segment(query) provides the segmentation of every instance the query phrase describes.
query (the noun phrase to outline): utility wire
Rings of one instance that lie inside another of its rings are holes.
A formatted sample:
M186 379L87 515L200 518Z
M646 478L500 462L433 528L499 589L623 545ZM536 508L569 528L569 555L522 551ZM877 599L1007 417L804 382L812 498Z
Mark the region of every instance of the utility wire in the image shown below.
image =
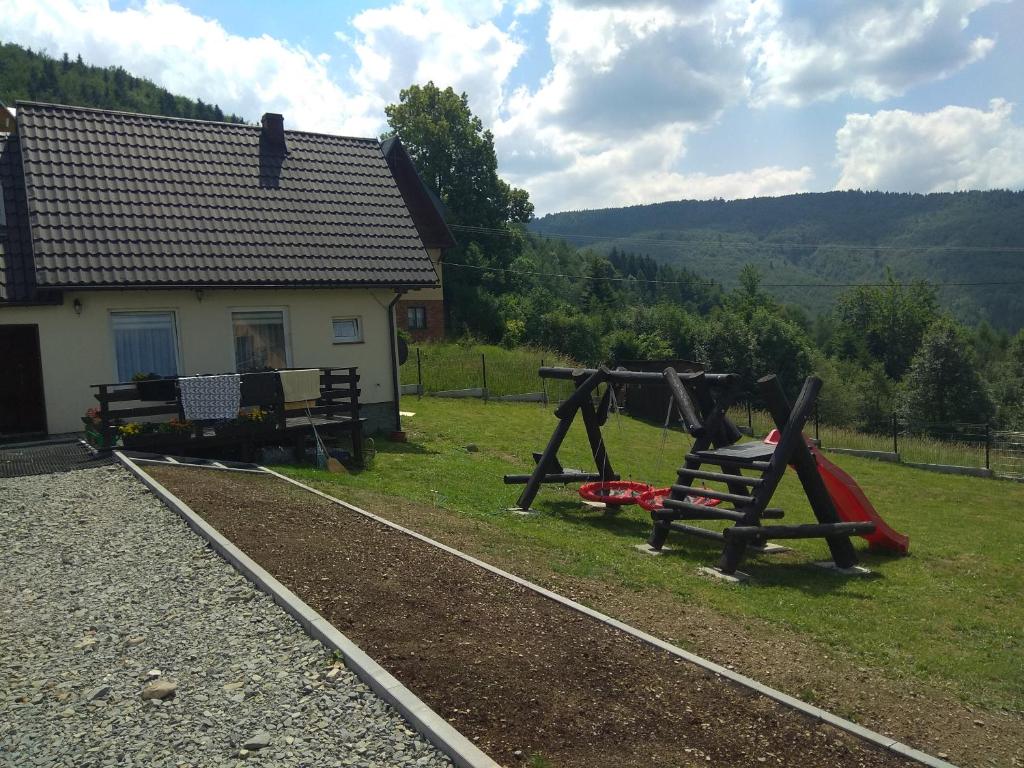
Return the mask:
M445 270L453 268L503 273L516 276L527 276L611 282L630 282L661 285L691 285L711 287L721 284L716 281L699 279L671 281L646 279L637 277L609 277L510 269L498 267L463 264L445 261L443 266ZM761 287L772 288L839 288L862 287L887 287L891 285L908 288L916 283L885 282L875 283L858 283L760 283ZM1024 281L951 282L933 282L920 280L933 287L972 287L1024 285Z
M543 237L638 243L657 245L710 245L726 248L782 249L786 248L827 249L855 251L877 251L896 252L915 251L932 252L1005 253L1024 253L1024 246L964 246L942 245L860 245L840 243L817 243L762 241L752 242L722 242L717 239L664 239L623 236L549 232L545 231L515 230L468 225L450 225L450 229L471 233L511 237L523 231Z

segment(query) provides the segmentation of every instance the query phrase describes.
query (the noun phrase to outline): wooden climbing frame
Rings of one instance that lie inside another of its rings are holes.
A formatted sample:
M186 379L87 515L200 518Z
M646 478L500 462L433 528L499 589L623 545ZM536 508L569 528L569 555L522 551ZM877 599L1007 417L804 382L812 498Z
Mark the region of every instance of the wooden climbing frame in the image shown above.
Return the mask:
M738 395L739 377L733 374L677 373L671 366L660 373L622 370L547 368L540 368L540 377L574 381L575 391L554 411L559 421L543 453L535 454L536 466L531 475L505 475L506 484L526 483L516 506L528 510L543 484L616 480L601 432L610 409L613 386L621 384L666 384L685 429L695 440L662 507L652 511L653 529L648 543L653 550L661 550L672 531L720 541L724 545L718 567L724 573L734 573L750 548L762 548L769 539L825 538L837 567L850 569L858 560L849 536L873 532L874 522L841 522L801 431L813 408L822 385L821 379L809 376L792 408L774 374L758 380L758 385L780 434L777 445L755 442L740 443L741 433L726 415ZM764 525L764 521L783 518L783 510L768 506L788 466L794 466L818 523L801 525ZM578 412L582 416L597 472L564 471L556 456ZM735 524L721 532L688 524L698 520L728 520ZM727 492L693 486L694 481L711 481L726 485ZM693 503L692 495L717 500L729 507ZM595 408L594 393L603 383L607 388ZM707 465L717 467L714 471L701 468Z

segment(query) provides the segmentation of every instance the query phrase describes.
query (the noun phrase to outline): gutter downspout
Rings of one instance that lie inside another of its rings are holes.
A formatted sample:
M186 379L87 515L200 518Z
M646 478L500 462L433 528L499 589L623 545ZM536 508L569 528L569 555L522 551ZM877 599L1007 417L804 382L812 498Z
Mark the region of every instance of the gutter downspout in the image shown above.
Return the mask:
M392 374L392 380L394 395L394 422L396 431L401 431L400 402L400 390L397 351L397 337L396 333L394 309L397 303L404 295L404 291L396 290L395 298L388 304L387 308Z

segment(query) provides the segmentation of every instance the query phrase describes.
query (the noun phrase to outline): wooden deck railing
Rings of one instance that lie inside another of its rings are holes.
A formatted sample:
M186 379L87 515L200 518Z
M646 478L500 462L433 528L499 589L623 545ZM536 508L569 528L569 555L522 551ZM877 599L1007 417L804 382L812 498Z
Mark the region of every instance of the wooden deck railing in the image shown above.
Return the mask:
M215 425L203 422L193 423L190 431L146 433L129 440L131 447L161 449L213 448L219 446L233 446L249 452L261 445L290 443L299 451L310 432L310 421L322 432L348 431L352 433L353 457L357 463L362 463L362 422L359 403L359 376L357 367L320 367L320 395L311 407L288 408L281 397L260 407L267 412L268 418L250 436L219 429ZM177 382L179 377L172 380L174 398L150 404L141 400L138 383L98 384L91 385L98 404L94 439L100 448L109 449L118 445L121 426L142 418L148 423L184 422L184 411Z

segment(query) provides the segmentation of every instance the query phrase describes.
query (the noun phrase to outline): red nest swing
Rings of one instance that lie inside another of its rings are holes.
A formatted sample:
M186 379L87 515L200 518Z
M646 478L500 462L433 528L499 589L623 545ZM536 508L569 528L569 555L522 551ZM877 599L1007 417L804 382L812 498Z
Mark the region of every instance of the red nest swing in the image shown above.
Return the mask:
M639 496L637 501L642 508L649 512L657 511L663 508L664 499L671 494L672 489L668 487L662 488L651 488L647 491ZM700 496L692 495L685 499L691 503L711 507L718 506L721 502L721 500Z
M603 503L612 506L622 506L636 503L643 493L651 491L651 486L646 483L627 481L597 481L584 484L579 489L579 494L583 499L593 502Z

